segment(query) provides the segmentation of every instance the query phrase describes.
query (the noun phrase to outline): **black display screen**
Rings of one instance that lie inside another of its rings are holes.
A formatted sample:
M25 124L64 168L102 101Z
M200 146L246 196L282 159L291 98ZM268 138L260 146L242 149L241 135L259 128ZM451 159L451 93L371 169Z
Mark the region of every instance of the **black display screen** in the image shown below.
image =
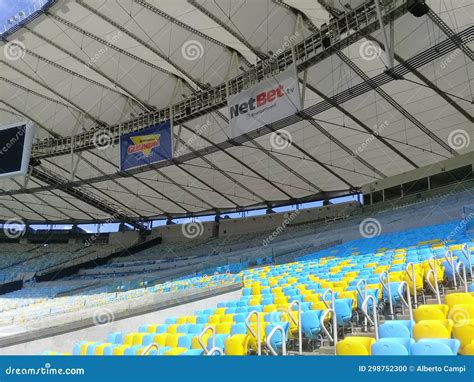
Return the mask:
M26 125L22 125L0 130L0 175L20 171L22 166L22 160L25 140L26 132Z

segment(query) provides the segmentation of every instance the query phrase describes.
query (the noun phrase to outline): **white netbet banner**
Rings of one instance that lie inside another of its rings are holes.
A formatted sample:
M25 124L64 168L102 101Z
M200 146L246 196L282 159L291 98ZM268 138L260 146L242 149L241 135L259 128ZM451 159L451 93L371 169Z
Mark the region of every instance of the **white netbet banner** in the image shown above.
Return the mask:
M250 88L245 90L234 96L228 98L230 120L231 134L233 138L289 116L301 110L300 93L296 68L293 67L269 79L265 80Z

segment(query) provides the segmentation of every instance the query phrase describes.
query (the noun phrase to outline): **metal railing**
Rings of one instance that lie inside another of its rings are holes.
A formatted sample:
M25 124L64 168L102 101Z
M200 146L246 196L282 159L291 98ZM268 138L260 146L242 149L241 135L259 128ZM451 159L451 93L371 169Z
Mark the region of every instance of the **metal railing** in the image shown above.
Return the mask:
M408 262L410 263L406 264L405 271L413 286L413 300L416 307L417 305L417 286L416 275L415 266L413 262Z
M465 293L468 293L468 288L467 275L466 268L463 262L459 262L456 267L454 271L454 273L456 273L458 274L460 279L460 283L462 283L463 284ZM462 270L462 274L461 276L461 272Z
M260 313L254 310L250 312L245 320L245 324L248 330L255 339L256 337L257 347L257 354L260 356L262 352L261 347L261 330ZM255 332L251 326L250 320L252 316L256 315L256 319L257 333L255 333Z
M410 289L409 285L406 281L402 281L399 285L398 290L398 294L400 297L401 302L402 300L402 313L404 313L404 307L408 308L410 321L411 320L413 320L413 314L412 303L410 293ZM406 300L403 294L405 293L406 295Z
M206 344L203 343L203 336L209 331L211 332L212 344L211 350L212 349L216 348L215 339L215 329L214 327L209 325L210 326L206 326L199 335L198 337L198 341L203 350L205 355L206 355L210 352L209 351Z
M224 355L224 351L221 348L217 347L213 347L208 351L206 355L208 356L212 356L216 354L216 353L220 355Z
M356 285L356 289L357 293L361 299L362 302L366 299L367 295L367 280L365 279L361 279L363 280L359 280ZM363 326L364 324L364 329L367 330L367 319L364 315L364 319ZM360 288L360 284L363 284L363 294Z
M455 267L454 258L452 253L450 250L446 250L444 254L444 257L450 266L452 271L453 277L453 284L455 289L457 289L457 280Z
M331 309L332 313L332 322L333 332L332 341L335 345L337 342L338 337L337 328L337 318L336 313L335 298L335 294L332 289L326 289L324 293L322 294L321 298L326 307L326 312ZM331 294L331 307L328 306L326 299L327 294ZM323 324L322 329L324 326Z
M434 293L437 300L438 304L441 304L441 299L438 282L437 268L438 268L437 264L436 255L432 255L428 261L429 267L430 265L430 270L428 271L426 276L426 280L428 284ZM430 278L431 274L433 277L434 285L431 283Z
M286 349L286 335L285 331L283 327L279 325L277 325L271 330L266 339L266 344L268 348L273 355L278 355L278 353L273 347L271 343L271 340L277 331L281 331L282 341L282 355L286 355L287 354Z
M154 349L156 349L157 353L158 356L159 354L159 348L160 348L158 344L157 343L153 343L149 345L143 350L143 351L141 355L143 356L147 356L150 351Z
M390 281L389 272L385 269L379 276L379 280L382 285L382 288L387 292L388 296L389 305L390 313L390 318L394 320L394 315L393 300L391 290L391 285Z
M301 303L299 300L295 300L289 305L288 310L288 314L290 319L298 328L298 344L299 354L301 355L303 351L302 350L302 328L301 313L302 315L301 308ZM293 306L298 306L298 311L297 309L298 317L298 321L296 321L292 314L292 310Z
M375 339L378 340L379 338L378 322L376 304L377 306L377 301L373 295L368 295L365 299L362 304L362 308L361 309L364 315L367 319L374 327L375 335ZM371 299L372 301L372 317L370 317L370 315L368 311L368 304Z
M472 266L472 261L471 252L468 246L468 244L464 244L462 247L461 251L465 258L466 258L468 265L468 272L470 276L471 282L474 281Z

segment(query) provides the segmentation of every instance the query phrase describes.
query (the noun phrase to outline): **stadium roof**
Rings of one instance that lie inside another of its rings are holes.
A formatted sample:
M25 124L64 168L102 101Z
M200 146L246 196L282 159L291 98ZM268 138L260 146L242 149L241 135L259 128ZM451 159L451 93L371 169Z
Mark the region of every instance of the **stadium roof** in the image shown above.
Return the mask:
M167 216L185 216L315 200L355 192L362 185L472 151L469 140L473 132L473 1L427 1L431 11L419 18L408 12L405 0L385 2L392 6L382 9L388 39L383 35L374 1L302 0L122 0L116 1L80 0L76 1L50 1L39 14L2 35L0 63L0 125L28 119L38 126L32 154L34 159L28 177L0 180L0 219L20 218L26 221L132 221ZM255 83L255 79L268 77L297 63L305 111L232 140L225 97ZM172 112L175 159L124 173L119 171L119 135L169 118ZM393 36L394 65L392 71L383 47ZM394 21L392 37L389 22Z

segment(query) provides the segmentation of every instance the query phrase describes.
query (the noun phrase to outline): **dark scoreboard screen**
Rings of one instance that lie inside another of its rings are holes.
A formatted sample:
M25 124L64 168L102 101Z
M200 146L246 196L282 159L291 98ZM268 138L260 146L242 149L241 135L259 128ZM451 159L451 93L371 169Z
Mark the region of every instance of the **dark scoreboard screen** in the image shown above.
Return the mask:
M0 127L0 177L20 175L26 172L28 165L31 150L32 136L32 125L28 123L18 123L18 124L5 127Z

